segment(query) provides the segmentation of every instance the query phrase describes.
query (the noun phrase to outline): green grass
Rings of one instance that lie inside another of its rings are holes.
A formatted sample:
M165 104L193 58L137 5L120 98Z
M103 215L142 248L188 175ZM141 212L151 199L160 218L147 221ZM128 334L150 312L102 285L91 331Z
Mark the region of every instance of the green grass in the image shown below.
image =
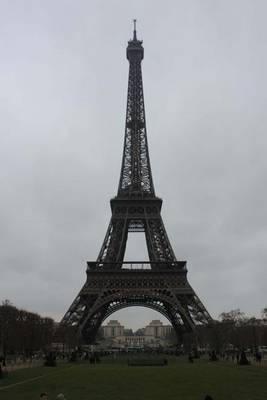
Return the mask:
M6 378L0 381L0 400L31 400L38 399L41 392L46 390L49 394L49 399L54 399L58 393L63 392L68 400L166 400L201 400L207 392L217 400L262 400L267 398L267 367L257 366L239 366L226 362L212 363L202 360L190 364L185 360L171 359L169 365L164 367L128 367L125 360L107 361L97 365L90 365L86 363L78 364L61 365L55 368L41 367L15 371ZM39 378L3 390L4 386L11 385L32 378Z

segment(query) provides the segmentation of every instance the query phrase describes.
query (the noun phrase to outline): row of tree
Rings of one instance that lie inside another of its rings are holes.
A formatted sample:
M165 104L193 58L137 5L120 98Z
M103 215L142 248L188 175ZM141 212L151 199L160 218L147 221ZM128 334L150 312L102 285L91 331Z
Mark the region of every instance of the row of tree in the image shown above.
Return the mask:
M209 344L213 348L215 348L219 351L223 351L233 349L249 349L255 353L260 346L267 346L267 308L264 308L262 312L262 318L248 317L238 309L233 310L220 314L219 319L211 328L203 327L198 327L200 345L205 346L205 344Z
M0 355L12 352L17 353L29 354L40 350L44 351L54 342L59 342L64 344L66 350L78 345L75 333L73 329L60 326L51 318L45 318L35 313L29 312L18 308L6 300L0 306ZM200 347L207 347L214 348L219 351L224 351L228 349L239 349L248 348L256 350L260 346L267 345L267 307L262 312L262 318L260 319L247 317L238 309L227 312L221 314L218 321L216 321L209 327L201 326L197 326L198 336L198 343ZM174 332L170 332L169 342L176 343L176 338ZM97 340L101 340L101 330L100 328Z
M51 318L44 318L37 314L20 309L16 307L7 300L0 305L0 353L5 354L9 352L21 353L26 354L43 349L50 345L53 340L55 329L55 321Z

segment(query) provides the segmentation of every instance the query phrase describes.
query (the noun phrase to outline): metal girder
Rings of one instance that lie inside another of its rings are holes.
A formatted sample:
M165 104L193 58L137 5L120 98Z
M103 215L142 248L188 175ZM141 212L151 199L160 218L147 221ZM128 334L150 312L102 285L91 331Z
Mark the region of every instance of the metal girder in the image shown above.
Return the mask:
M101 270L92 268L87 271L87 281L63 322L69 325L76 326L81 336L88 342L93 342L96 333L103 320L112 313L122 308L133 306L142 306L151 308L158 311L170 320L175 330L179 335L183 332L193 332L195 328L195 323L203 323L207 324L211 322L211 318L189 284L186 277L187 270L176 264L172 270L163 265L157 271L147 270L113 270L109 264L110 270Z

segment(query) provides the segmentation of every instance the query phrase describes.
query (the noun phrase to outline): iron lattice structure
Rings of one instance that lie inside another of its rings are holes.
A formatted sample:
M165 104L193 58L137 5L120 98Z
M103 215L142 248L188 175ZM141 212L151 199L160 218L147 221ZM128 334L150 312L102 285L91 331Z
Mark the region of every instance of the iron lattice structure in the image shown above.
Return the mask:
M122 308L136 305L148 307L160 312L171 322L179 338L186 332L194 332L196 323L208 324L212 322L212 318L188 282L187 275L186 262L177 260L167 235L161 216L162 200L155 195L148 149L141 64L144 54L142 41L138 41L135 28L133 38L128 43L126 56L129 61L129 74L125 134L121 171L117 196L110 201L112 214L105 238L96 262L88 262L86 282L62 320L62 324L76 327L78 335L87 343L93 343L97 332L104 319L114 312ZM140 232L144 232L149 256L149 262L124 262L124 256L127 242L128 232Z

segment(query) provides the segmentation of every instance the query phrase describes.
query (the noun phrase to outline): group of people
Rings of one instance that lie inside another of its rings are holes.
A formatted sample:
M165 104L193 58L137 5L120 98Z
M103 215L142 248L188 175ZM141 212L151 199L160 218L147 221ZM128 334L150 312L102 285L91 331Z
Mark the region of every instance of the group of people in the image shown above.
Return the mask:
M48 395L46 392L44 392L40 394L40 400L49 400ZM67 400L63 393L59 393L56 397L56 400Z

